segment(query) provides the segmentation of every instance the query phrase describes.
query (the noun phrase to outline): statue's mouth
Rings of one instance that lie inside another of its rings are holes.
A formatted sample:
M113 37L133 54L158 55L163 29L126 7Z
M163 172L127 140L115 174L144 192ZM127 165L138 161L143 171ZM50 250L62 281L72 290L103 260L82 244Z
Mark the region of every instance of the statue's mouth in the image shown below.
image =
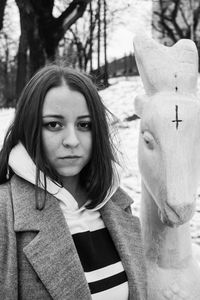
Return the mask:
M164 209L161 211L162 210L158 209L158 214L161 221L164 224L171 227L176 227L182 225L187 222L191 219L194 213L195 209L195 205L193 204L183 205L175 206L171 206L167 203L165 203Z
M168 226L171 227L175 227L179 225L182 225L177 223L178 222L174 223L174 221L172 222L168 216L165 212L166 211L162 212L158 207L158 214L160 219L163 224Z

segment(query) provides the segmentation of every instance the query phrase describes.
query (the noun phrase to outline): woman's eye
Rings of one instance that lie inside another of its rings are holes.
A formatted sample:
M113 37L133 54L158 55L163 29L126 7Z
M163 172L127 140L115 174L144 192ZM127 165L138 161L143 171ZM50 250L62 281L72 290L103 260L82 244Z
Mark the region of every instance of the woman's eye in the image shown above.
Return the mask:
M60 123L56 121L51 121L53 122L49 122L43 125L50 130L55 131L55 130L59 130L62 126L62 124L60 124Z
M77 126L80 130L85 131L90 131L91 129L91 121L82 121L78 123Z

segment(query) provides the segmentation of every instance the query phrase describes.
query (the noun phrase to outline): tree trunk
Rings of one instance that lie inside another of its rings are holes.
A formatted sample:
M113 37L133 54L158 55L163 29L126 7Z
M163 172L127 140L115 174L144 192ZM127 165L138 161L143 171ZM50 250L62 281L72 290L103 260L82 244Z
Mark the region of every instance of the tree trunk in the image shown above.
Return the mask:
M28 41L28 28L30 27L29 23L29 19L26 15L25 10L25 8L23 4L23 1L19 0L20 1L17 0L16 3L19 9L20 18L21 32L20 38L19 40L19 44L17 56L17 64L16 85L16 94L17 100L19 96L26 83L27 77L27 61Z
M21 33L19 44L19 47L17 57L17 62L18 68L17 66L16 84L16 98L18 99L19 96L26 83L27 73L27 54L28 44L27 39L25 35Z
M5 45L6 43L5 52L5 61L3 73L4 77L4 88L3 93L6 104L8 104L9 99L8 95L9 83L8 72L9 58L9 54L8 39L6 34L4 35L5 39Z
M18 66L16 84L16 92L17 96L19 96L23 87L27 81L39 68L45 64L45 56L44 51L41 40L39 35L38 24L38 18L34 11L30 0L25 1L23 0L15 0L19 10L20 17L21 33L19 46L17 60L18 58Z
M194 42L194 1L192 0L190 0L190 8L191 14L190 29L190 40L191 38Z
M97 40L97 67L99 71L100 69L100 54L101 50L100 52L101 44L101 0L98 0L98 25Z
M0 0L0 31L3 27L4 14L7 0Z
M39 34L39 30L37 28L37 24L36 26L37 20L37 18L34 14L32 17L32 24L33 26L30 31L28 36L29 52L29 78L40 68L45 65L46 61L46 57L45 52L43 41L41 39ZM35 23L35 27L34 25Z
M89 52L90 64L90 73L94 72L93 71L93 17L92 2L90 2L90 48Z
M104 86L107 87L108 87L109 83L108 82L108 70L107 53L107 5L106 0L104 0Z

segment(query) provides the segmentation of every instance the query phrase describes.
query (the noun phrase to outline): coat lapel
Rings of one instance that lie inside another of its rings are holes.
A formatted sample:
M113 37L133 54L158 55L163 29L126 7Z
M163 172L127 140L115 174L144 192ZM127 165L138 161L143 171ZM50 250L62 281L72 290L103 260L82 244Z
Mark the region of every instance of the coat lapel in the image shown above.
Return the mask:
M13 200L13 204L15 219L15 231L35 231L39 233L36 236L29 244L25 246L23 250L27 258L35 271L49 292L53 299L57 300L64 299L80 300L91 299L90 293L78 255L70 233L56 198L48 194L46 204L44 209L40 211L35 209L35 199L34 201L35 191L34 186L17 177L13 177L11 184ZM44 192L42 190L39 196L44 196Z
M143 249L141 243L141 231L139 222L138 218L134 217L124 210L128 205L129 207L131 202L127 197L127 195L122 194L121 190L117 190L119 191L112 197L112 201L108 201L105 206L101 210L102 217L104 222L110 233L114 243L117 249L128 278L129 290L129 300L142 300L147 299L146 292L147 288L146 267L145 269L144 256Z

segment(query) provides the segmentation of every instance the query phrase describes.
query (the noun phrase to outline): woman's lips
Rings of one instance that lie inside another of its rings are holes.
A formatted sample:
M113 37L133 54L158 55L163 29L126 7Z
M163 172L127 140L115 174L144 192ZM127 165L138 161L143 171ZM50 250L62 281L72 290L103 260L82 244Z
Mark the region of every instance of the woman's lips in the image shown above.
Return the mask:
M66 156L64 157L59 158L61 159L76 159L82 157L80 156Z
M80 156L68 156L64 157L61 157L60 160L67 163L74 163L80 159L82 157Z

